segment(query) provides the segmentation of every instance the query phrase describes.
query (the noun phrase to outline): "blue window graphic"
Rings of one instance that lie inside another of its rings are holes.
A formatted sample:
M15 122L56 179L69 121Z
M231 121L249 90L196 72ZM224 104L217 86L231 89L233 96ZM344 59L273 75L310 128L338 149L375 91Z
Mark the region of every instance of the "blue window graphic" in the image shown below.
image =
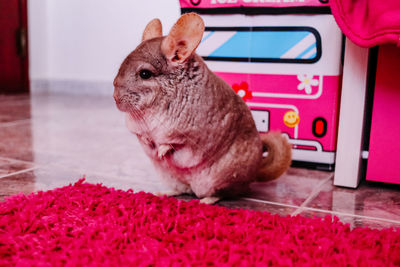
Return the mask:
M308 27L207 27L204 36L197 52L207 60L228 61L263 62L310 63L317 62L320 58L322 53L321 46L321 38L318 32L314 28Z

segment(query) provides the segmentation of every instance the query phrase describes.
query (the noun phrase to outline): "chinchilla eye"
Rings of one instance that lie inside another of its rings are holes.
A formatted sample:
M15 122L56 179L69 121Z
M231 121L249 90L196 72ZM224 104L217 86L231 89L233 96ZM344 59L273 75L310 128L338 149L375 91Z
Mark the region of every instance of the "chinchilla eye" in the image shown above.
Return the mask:
M140 77L145 80L151 78L153 74L152 72L146 69L144 69L140 71L139 74Z

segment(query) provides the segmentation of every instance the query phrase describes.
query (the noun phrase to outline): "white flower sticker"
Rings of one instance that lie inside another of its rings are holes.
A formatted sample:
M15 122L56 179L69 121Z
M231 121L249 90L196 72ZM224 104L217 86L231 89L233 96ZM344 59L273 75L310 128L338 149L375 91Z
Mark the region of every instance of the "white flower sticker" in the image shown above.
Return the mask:
M316 86L320 83L319 82L317 79L313 79L313 75L303 74L302 75L298 75L298 79L300 82L298 86L297 87L298 90L302 90L304 89L307 94L311 94L312 90L312 86Z
M246 94L245 90L242 89L238 91L237 93L242 99Z

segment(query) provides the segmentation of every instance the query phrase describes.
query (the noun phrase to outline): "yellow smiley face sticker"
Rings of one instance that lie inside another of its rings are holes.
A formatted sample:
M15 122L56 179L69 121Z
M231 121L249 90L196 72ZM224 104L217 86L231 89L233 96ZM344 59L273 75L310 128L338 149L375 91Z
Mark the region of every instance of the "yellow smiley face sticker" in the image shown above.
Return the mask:
M292 128L298 125L300 121L300 119L299 115L296 111L290 110L285 113L283 119L285 125Z

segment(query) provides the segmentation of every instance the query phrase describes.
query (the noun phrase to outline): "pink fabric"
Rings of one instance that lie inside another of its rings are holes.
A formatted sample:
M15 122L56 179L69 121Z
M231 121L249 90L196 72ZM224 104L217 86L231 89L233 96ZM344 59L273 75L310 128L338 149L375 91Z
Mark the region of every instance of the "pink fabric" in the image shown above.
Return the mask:
M400 144L399 136L400 130L400 116L398 116L400 109L400 92L397 77L400 77L400 49L392 45L384 45L379 48L373 106L372 113L368 163L366 176L367 180L400 184L400 156L399 158Z
M370 47L386 43L391 43L400 46L400 0L330 0L331 10L339 26L346 36L356 44L365 47Z
M87 184L82 180L74 185L26 196L18 195L0 203L0 266L400 266L400 229L373 230L366 228L351 229L336 218L325 218L285 217L247 210L236 210L202 204L197 201L179 201L174 198L160 198L148 193L117 190L99 185Z

